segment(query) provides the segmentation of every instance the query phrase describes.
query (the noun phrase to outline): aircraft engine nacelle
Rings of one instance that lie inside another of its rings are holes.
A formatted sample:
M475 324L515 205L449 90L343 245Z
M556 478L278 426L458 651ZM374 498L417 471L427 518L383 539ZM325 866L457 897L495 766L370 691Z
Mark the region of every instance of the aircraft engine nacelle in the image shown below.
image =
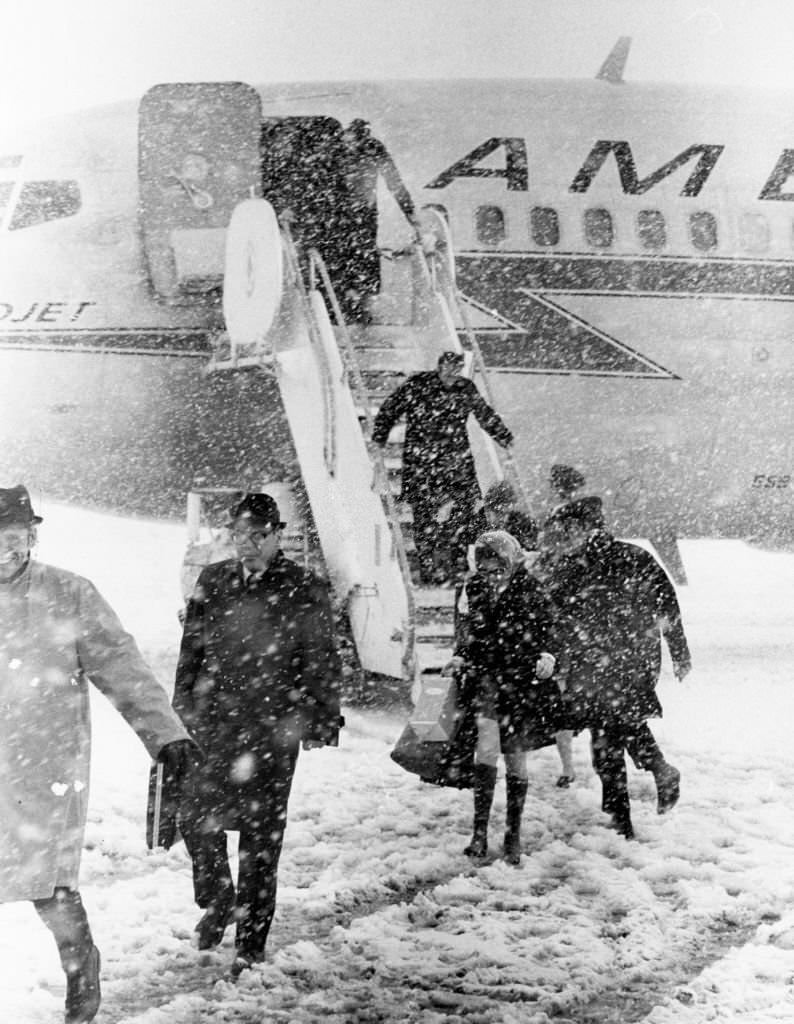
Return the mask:
M233 210L241 200L261 195L260 137L262 117L259 93L243 82L158 84L142 97L139 109L138 162L139 216L142 242L152 288L158 296L173 303L183 303L222 286L226 248L226 232Z

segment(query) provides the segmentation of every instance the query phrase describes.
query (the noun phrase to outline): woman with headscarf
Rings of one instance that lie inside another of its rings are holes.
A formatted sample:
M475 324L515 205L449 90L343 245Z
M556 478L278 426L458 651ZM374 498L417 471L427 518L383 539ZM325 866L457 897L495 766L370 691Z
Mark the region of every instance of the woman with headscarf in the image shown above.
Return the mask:
M556 684L552 679L556 659L549 649L552 645L550 608L538 581L526 571L523 548L513 536L499 529L482 533L474 545L475 573L470 577L458 603L459 618L456 634L455 654L446 671L456 673L461 681L460 701L463 708L475 711L477 722L477 739L474 775L474 824L472 841L463 852L475 859L487 855L488 824L494 793L499 753L505 758L507 807L504 855L509 864L520 863L520 828L527 788L526 751L553 744L555 731L562 726L562 705Z

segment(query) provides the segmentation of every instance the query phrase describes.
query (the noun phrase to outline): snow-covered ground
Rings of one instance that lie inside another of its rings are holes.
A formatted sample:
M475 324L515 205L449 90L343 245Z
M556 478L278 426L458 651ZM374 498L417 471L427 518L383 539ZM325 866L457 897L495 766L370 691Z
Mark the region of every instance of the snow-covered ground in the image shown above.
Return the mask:
M691 584L679 592L696 667L684 685L675 682L668 663L659 689L666 716L653 727L668 757L682 772L682 801L668 817L657 817L651 776L630 770L636 841L629 844L606 827L584 735L574 741L578 780L568 792L554 786L559 767L554 749L533 754L520 869L496 859L477 869L461 854L470 826L471 794L424 785L390 761L389 751L403 724L398 712L347 710L340 748L301 753L280 869L279 905L265 964L243 975L236 985L222 979L233 953L231 928L219 952L199 953L190 943L196 912L185 847L151 853L144 846L147 757L134 735L99 694L94 702L94 771L81 886L103 962L103 1004L97 1024L203 1024L207 1022L465 1022L469 1024L526 1024L644 1021L661 1024L739 1021L754 1024L794 1020L794 758L790 749L794 711L794 555L755 551L738 542L700 541L681 545ZM178 643L179 566L185 535L179 526L127 520L45 505L39 557L89 576L114 606L168 687ZM54 944L28 903L0 906L0 1020L24 1024L54 1024L62 1019L64 986ZM500 783L492 823L493 846L498 849L505 804Z

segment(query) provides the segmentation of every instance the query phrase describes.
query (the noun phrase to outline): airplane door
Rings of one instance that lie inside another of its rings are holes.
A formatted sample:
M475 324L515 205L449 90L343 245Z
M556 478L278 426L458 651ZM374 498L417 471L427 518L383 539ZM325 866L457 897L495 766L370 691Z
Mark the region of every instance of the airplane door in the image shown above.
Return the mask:
M345 175L345 151L341 125L336 119L325 116L265 118L262 128L262 193L280 216L291 210L290 228L305 267L305 256L309 249L316 248L324 258L333 282L342 297L346 267L351 266L351 214Z
M261 195L260 139L261 123L261 103L257 91L243 82L159 84L144 94L139 107L139 216L144 249L152 287L158 295L172 302L189 302L193 296L218 288L223 282L225 232L233 210L242 199Z

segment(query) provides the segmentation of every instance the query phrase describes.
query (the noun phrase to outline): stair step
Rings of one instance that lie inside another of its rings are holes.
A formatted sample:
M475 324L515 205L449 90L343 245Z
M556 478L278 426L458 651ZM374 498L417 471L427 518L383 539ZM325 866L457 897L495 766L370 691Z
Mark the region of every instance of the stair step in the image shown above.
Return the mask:
M386 370L376 370L362 370L362 377L367 392L367 400L371 403L381 401L395 390L401 384L410 376L407 372L398 372Z
M355 343L357 348L361 346L400 349L410 352L413 357L417 347L417 334L411 325L396 323L377 322L358 329L355 336Z
M445 629L449 626L454 626L454 605L450 605L446 606L416 606L416 618L417 626L431 625L438 626L443 623Z
M450 621L445 622L437 619L429 622L416 622L415 633L417 642L432 642L445 643L454 641L454 624Z
M449 661L451 657L451 648L447 646L441 646L430 644L417 644L416 649L416 660L420 671L438 671L444 667Z
M412 353L401 349L385 348L357 347L356 354L359 367L363 375L369 373L398 374L407 375L413 373L415 369L415 360Z
M414 590L414 596L416 607L427 608L454 608L456 592L454 587L439 587L417 586Z

